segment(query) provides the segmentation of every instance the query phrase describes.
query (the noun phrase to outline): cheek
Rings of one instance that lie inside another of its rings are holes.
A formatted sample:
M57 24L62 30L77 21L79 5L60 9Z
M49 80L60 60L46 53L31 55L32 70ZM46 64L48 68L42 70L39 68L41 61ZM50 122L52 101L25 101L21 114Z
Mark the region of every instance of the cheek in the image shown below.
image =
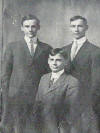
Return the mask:
M74 30L74 28L70 28L70 31L73 32Z
M32 31L37 32L39 30L37 28L33 28Z

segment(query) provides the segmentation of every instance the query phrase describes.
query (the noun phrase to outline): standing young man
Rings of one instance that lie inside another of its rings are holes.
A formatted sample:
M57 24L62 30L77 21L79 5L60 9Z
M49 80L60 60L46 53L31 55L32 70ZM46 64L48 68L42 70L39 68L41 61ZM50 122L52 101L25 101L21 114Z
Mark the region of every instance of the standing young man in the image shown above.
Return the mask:
M83 132L86 133L96 133L97 131L96 118L93 111L93 106L97 115L99 120L100 118L100 101L99 103L100 99L100 49L88 41L87 37L86 36L86 32L88 29L87 19L81 16L75 16L70 19L70 29L74 38L72 43L70 45L63 47L64 51L69 53L69 57L71 62L71 74L76 77L80 81L81 85L80 94L80 101L81 103L79 108L81 112L83 112L81 117L82 117Z
M51 46L42 42L40 42L37 36L37 33L40 29L40 22L38 18L36 16L32 15L27 15L29 16L24 16L22 19L21 25L21 29L24 33L24 38L22 41L10 43L7 47L4 55L3 70L2 85L3 93L4 109L2 118L1 125L3 125L5 129L5 133L10 133L14 132L19 133L23 133L24 128L26 121L27 118L30 118L34 101L37 91L38 86L40 79L43 74L48 73L49 69L47 61L49 53Z

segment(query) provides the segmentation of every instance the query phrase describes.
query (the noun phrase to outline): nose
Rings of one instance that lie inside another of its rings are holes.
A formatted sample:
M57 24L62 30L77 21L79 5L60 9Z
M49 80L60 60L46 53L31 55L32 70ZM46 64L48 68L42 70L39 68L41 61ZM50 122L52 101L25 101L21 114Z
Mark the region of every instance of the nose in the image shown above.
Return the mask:
M78 26L75 26L75 32L79 31L78 30Z
M56 60L54 60L53 62L53 66L54 64L56 67L57 62L56 64Z
M30 31L32 31L32 27L30 25L29 30Z

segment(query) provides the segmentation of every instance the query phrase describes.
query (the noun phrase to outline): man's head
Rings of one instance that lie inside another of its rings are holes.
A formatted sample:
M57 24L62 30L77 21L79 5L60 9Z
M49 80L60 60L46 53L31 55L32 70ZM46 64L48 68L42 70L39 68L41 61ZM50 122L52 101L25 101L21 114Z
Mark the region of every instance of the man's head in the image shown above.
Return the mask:
M24 33L26 37L32 38L36 36L37 34L37 32L40 28L40 22L38 18L36 16L32 15L27 15L29 16L25 16L22 18L21 25L21 29Z
M87 22L86 18L85 18L81 16L75 16L71 18L70 21L70 29L74 37L74 38L79 39L83 37L84 35L85 37L85 34L88 28Z
M62 49L58 48L54 49L53 48L50 52L49 56L48 61L49 66L52 72L56 73L64 69L66 65L66 62L68 61L66 61L68 57L67 53L65 53Z

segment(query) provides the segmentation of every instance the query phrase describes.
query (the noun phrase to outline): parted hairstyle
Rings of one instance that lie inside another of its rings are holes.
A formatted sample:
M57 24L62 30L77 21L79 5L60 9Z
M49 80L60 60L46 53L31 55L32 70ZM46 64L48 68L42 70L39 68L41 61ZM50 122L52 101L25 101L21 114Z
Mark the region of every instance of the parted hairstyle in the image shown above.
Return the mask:
M72 21L80 19L83 20L84 24L88 25L87 24L87 19L84 17L78 15L76 16L72 16L74 17L70 18L70 22L72 22Z
M65 51L60 48L54 48L56 49L51 49L50 51L50 55L53 56L58 55L56 54L60 54L63 58L67 60L68 59L68 55L67 52L63 52Z
M31 20L35 19L37 22L37 24L40 28L40 20L34 15L29 14L29 15L22 17L21 24L22 25L24 24L22 23L26 20Z
M71 68L71 63L67 52L66 52L61 48L54 48L56 49L51 49L49 55L54 56L58 54L60 54L66 61L65 68L64 69L67 74L70 74Z

